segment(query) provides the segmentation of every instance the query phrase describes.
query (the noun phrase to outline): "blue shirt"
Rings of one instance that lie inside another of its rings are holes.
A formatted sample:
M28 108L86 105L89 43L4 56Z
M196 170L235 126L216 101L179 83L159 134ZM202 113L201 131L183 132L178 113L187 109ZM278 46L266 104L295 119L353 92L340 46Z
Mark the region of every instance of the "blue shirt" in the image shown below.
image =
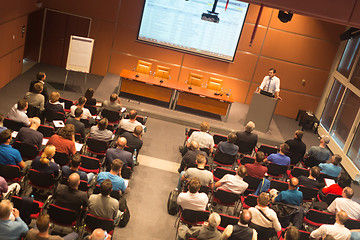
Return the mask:
M288 190L284 191L281 191L277 197L275 198L275 202L281 202L287 204L295 205L299 206L301 203L303 199L303 194L301 191L295 190Z
M7 165L18 165L22 160L22 158L20 152L16 149L12 148L12 145L2 144L0 146L0 164Z
M86 173L85 172L80 170L76 171L72 170L69 166L65 165L62 168L62 176L67 179L68 179L71 174L76 172L77 173L79 174L80 178L80 180L84 180L84 181L88 182L88 178Z
M113 187L111 188L116 191L120 191L124 192L126 189L126 187L124 179L117 175L112 174L109 172L100 172L97 178L98 185L99 184L106 179L110 179L112 183Z
M0 239L15 240L16 240L20 239L21 236L25 236L28 230L28 227L25 222L22 221L20 217L19 217L14 220L16 221L8 220L0 220Z
M321 172L332 177L338 177L341 171L341 167L339 166L335 166L334 164L330 163L320 163L319 166L322 169Z
M269 161L275 164L280 165L290 165L290 158L288 156L278 153L274 154L270 154L267 158Z

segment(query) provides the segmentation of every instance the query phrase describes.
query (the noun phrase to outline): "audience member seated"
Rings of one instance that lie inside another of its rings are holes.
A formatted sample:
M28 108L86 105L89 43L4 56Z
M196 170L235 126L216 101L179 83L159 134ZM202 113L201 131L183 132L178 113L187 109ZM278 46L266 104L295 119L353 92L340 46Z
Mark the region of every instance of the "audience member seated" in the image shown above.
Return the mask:
M31 82L30 85L29 92L33 92L34 86L37 83L42 83L43 85L43 90L41 94L42 94L47 102L49 98L47 88L45 84L46 76L47 75L43 72L38 72L36 78L36 80Z
M219 181L215 183L215 187L230 191L236 194L241 194L247 189L249 185L243 179L247 174L247 170L245 166L239 166L236 171L236 175L228 174L222 177Z
M57 235L51 235L49 234L50 226L50 218L48 214L43 214L38 217L36 221L36 228L33 228L29 230L26 236L26 240L75 240L78 238L78 234L74 232L72 232L63 237L63 238Z
M345 211L339 211L336 215L336 221L334 225L324 224L322 225L317 229L312 232L311 231L310 237L314 239L322 239L326 237L328 235L332 236L336 240L345 240L345 239L349 240L350 239L351 233L344 225L344 224L348 218L348 216Z
M285 233L284 240L298 240L300 237L300 233L298 228L294 226L292 226L288 228Z
M70 156L76 153L75 143L75 139L74 132L75 134L75 129L73 124L66 124L64 127L59 130L58 134L54 134L54 135L50 137L49 142L48 140L47 145L54 145L56 148L57 152L64 153L68 154Z
M301 160L301 159L305 154L306 150L306 146L302 140L303 134L304 133L300 130L298 130L295 132L294 139L287 140L285 143L288 144L289 148L289 152L295 155L296 158L297 156L297 159L295 159L295 162L297 162Z
M342 198L337 198L332 202L328 208L328 211L334 214L341 211L342 210L346 212L349 218L356 219L360 220L360 204L356 202L351 199L352 198L354 193L353 189L349 187L345 187L343 190L342 194Z
M289 166L291 161L289 157L284 154L289 151L289 146L285 143L284 143L280 145L280 151L277 153L270 154L265 160L266 162L269 161L273 163L278 165L282 165Z
M200 188L201 186L201 182L196 178L191 178L188 185L189 191L180 193L177 200L178 205L183 209L185 209L197 211L204 211L208 202L208 198L207 194L203 193L199 193Z
M222 141L218 144L217 149L221 152L230 155L234 156L235 155L238 153L239 148L238 146L234 144L237 138L235 133L234 132L230 132L227 137L227 141L226 142L222 142Z
M140 150L143 144L142 138L143 128L143 127L139 125L137 126L136 126L133 133L127 132L123 132L125 133L121 134L121 137L125 137L127 141L127 145L129 148Z
M105 179L100 185L100 194L92 194L89 199L89 213L99 217L109 219L113 219L116 226L119 222L120 220L121 213L119 210L119 202L117 199L110 197L110 194L112 190L112 183L110 179Z
M108 240L112 239L111 235L107 233L107 232L100 228L96 229L95 229L89 237L85 237L84 240Z
M126 138L122 137L119 137L117 140L116 145L118 146L115 148L109 148L106 152L106 164L109 169L114 159L120 159L123 163L124 165L130 167L132 170L134 167L134 163L132 158L132 154L129 152L124 150L125 146L126 146L127 142Z
M112 140L114 136L114 135L111 131L107 129L108 123L108 119L106 118L102 118L98 123L97 125L91 127L89 137L93 138L100 141L104 141L107 142Z
M289 189L285 191L281 191L278 195L272 198L272 202L280 202L286 204L297 206L299 206L302 202L303 198L303 194L302 192L297 190L298 185L299 181L297 178L294 177L290 179L289 184ZM279 219L281 223L282 227L287 227L289 224L289 222L293 222L291 223L299 229L302 225L304 209L301 207L297 207L297 210L289 216L286 217L282 219L279 218Z
M95 90L92 88L88 88L85 93L84 95L86 99L87 99L86 104L92 106L96 106L96 99L94 98L93 97Z
M24 124L24 126L28 126L30 125L30 121L26 113L26 112L28 108L28 103L26 99L20 99L17 104L14 105L8 114L8 118L14 121L19 122Z
M64 109L62 105L59 101L60 96L59 92L52 92L50 95L49 101L45 102L45 105L44 105L47 116L51 116L52 114L60 112L65 114L65 113Z
M330 193L333 194L338 195L342 195L343 189L351 185L351 180L349 176L344 172L345 173L341 173L339 178L338 182L329 186L323 188L319 191L319 195L320 199L323 199L324 196Z
M94 176L94 173L88 173L88 174L83 171L79 170L79 166L81 165L81 156L78 154L74 154L71 158L69 165L70 166L66 165L62 166L62 177L66 179L68 179L71 174L74 173L78 173L80 177L80 180L87 181L85 182L90 182Z
M42 146L43 134L37 131L38 128L41 124L41 122L39 118L37 117L35 117L31 119L31 123L30 127L22 127L19 131L16 137L15 141L19 141L30 145L35 145L39 148L37 149L40 150Z
M273 209L271 209L267 206L270 202L270 198L268 193L263 192L259 196L257 200L257 205L254 207L249 208L250 213L251 211L252 218L250 226L251 227L257 230L258 234L269 237L272 236L276 235L276 232L281 231L281 226L276 213Z
M189 168L184 172L181 173L177 188L179 190L181 190L181 185L182 181L185 181L196 177L201 182L201 186L208 186L213 189L213 173L205 169L206 161L206 159L204 155L200 154L198 154L196 158L196 160L197 168Z
M49 173L53 174L56 178L59 174L60 168L58 164L54 161L53 157L55 154L56 150L55 146L51 145L47 145L40 157L38 155L32 162L31 168L43 173Z
M110 172L102 172L98 174L97 179L97 183L100 184L106 179L110 179L112 183L114 192L115 191L118 191L125 192L125 191L127 187L124 180L121 176L121 170L123 166L123 162L119 159L114 159L111 165L111 169Z
M8 129L6 128L8 127L3 126L4 117L1 113L0 116L0 133L4 130Z
M294 177L290 179L289 184L289 189L285 191L281 191L277 196L272 199L272 202L280 202L293 205L300 206L301 203L303 199L303 194L302 192L297 190L298 184L299 184L299 180L296 178Z
M309 172L309 177L302 175L298 177L299 183L299 185L302 185L309 188L315 188L319 189L323 187L324 187L324 183L319 183L316 179L319 177L320 173L320 168L316 166L315 166L311 168Z
M0 239L13 240L18 240L26 234L28 230L28 226L20 217L19 209L13 208L13 205L9 200L5 199L0 202Z
M3 198L4 198L10 193L14 192L17 195L21 188L20 184L16 183L11 183L13 184L8 185L5 179L1 176L0 177L0 199Z
M319 166L321 168L321 172L329 176L333 177L337 177L340 175L341 171L342 168L339 165L342 160L342 158L340 155L336 154L331 158L331 162L329 163L320 163Z
M187 141L187 147L189 148L192 141L196 141L199 145L199 148L203 149L210 149L210 153L211 152L213 151L214 143L213 136L208 133L210 126L208 122L205 121L200 124L200 131L193 131L191 135Z
M179 168L178 171L180 173L188 168L192 167L196 167L196 158L198 154L201 154L207 157L207 154L199 149L199 144L195 140L191 142L189 151L187 151L187 152L183 157Z
M216 228L220 225L221 221L221 218L219 214L215 212L214 212L212 213L211 213L207 221L205 222L200 226L193 226L189 229L186 224L182 224L179 228L178 233L179 239L183 240L187 240L189 237L194 238L198 240L218 240L222 239L222 235L220 231Z
M76 108L75 112L74 117L71 116L67 118L66 123L69 124L73 124L75 128L75 133L79 133L81 137L81 142L83 142L85 138L85 125L80 120L83 114L83 110L80 108Z
M236 240L253 240L257 239L257 231L249 226L251 222L252 218L251 212L249 210L245 209L241 212L239 219L239 221L237 225L228 225L225 229L223 233L224 237L223 239Z
M62 184L58 186L54 196L55 201L54 204L64 208L66 208L79 212L83 209L85 209L88 205L88 200L87 195L85 192L78 190L78 187L80 183L80 177L78 173L74 173L69 176L68 181L68 185L66 185Z
M112 111L121 111L122 107L122 105L120 101L120 99L117 94L114 93L110 95L110 101L106 100L103 102L102 107L105 109Z
M245 164L245 166L247 170L247 175L252 177L259 178L263 178L267 172L267 167L262 165L263 161L264 161L265 155L263 152L259 151L256 154L255 162L252 164L249 163Z
M75 112L76 108L81 108L83 111L82 119L90 119L92 116L89 110L90 109L85 108L84 106L86 103L87 99L84 97L80 97L78 100L77 105L74 105L70 107L70 111L72 116L75 116Z
M305 158L311 157L316 161L315 165L317 165L320 163L325 163L330 157L330 152L326 147L327 145L330 141L330 137L327 135L322 135L320 141L320 145L318 146L312 146L308 151L305 156Z
M134 132L135 127L140 125L141 126L142 126L141 123L136 120L137 115L137 111L135 110L131 110L129 113L129 119L124 119L124 118L120 121L119 125L120 129L130 132Z
M43 111L44 110L45 98L41 93L43 90L43 84L41 83L36 83L33 88L33 90L32 92L28 92L24 95L26 96L23 98L27 100L29 105L39 109L41 111Z
M11 133L13 132L9 129L6 129L0 133L0 164L5 165L17 165L21 168L25 168L25 164L22 158L20 152L16 149L12 148L11 144L10 143L12 139Z
M254 149L257 143L258 139L258 138L257 134L251 132L255 129L255 123L251 121L250 121L246 124L245 129L245 131L240 131L236 132L237 138L235 144L239 146L239 147L243 144L245 144L251 147L251 149Z

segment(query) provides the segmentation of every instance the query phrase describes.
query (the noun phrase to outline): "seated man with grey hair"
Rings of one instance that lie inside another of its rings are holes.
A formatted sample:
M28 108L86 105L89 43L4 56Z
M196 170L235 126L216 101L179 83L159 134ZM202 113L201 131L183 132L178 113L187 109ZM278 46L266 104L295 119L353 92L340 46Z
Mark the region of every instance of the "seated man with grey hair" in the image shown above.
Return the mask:
M239 151L240 153L249 154L253 151L257 143L258 139L258 138L257 134L251 132L255 129L255 123L251 121L250 121L246 124L245 129L245 131L240 131L236 132L237 138L236 142L235 143L238 147L239 145Z
M217 228L220 224L221 222L221 218L219 214L215 212L211 213L207 221L201 226L194 226L189 229L185 224L180 226L179 231L178 239L181 240L187 239L190 237L195 238L198 240L219 240L223 239L221 234L219 230L217 230Z
M312 146L305 155L305 163L307 167L317 166L321 163L325 163L330 157L330 151L326 148L327 145L330 141L330 137L327 135L322 135L321 137L319 146Z
M331 162L329 163L320 163L319 166L321 168L321 172L329 176L334 177L338 177L340 174L342 169L340 165L339 167L340 162L341 164L342 158L339 154L335 154L331 159Z
M28 231L28 227L26 223L20 218L20 213L18 212L20 211L15 208L13 208L13 205L9 200L5 199L0 202L0 239L13 240L17 240L24 236L27 232ZM15 217L15 220L11 220L11 217Z
M31 121L30 127L22 127L19 131L16 137L15 141L19 141L30 145L36 145L40 151L42 145L43 135L43 134L38 131L37 130L41 124L41 122L39 118L37 117L35 117L30 120L30 123Z

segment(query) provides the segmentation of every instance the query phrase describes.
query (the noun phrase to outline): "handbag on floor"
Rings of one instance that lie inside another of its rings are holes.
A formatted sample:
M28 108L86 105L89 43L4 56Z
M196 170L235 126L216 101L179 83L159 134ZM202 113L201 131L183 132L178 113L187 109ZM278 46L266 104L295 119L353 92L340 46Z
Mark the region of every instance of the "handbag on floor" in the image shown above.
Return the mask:
M124 196L121 196L119 200L119 210L124 213L123 214L119 222L118 226L122 228L126 226L128 223L130 219L130 212L128 207L127 204L126 200Z
M177 190L172 190L174 191L171 191L168 198L167 207L168 213L171 215L176 215L178 213L179 209L179 207L177 203L177 200L179 193Z

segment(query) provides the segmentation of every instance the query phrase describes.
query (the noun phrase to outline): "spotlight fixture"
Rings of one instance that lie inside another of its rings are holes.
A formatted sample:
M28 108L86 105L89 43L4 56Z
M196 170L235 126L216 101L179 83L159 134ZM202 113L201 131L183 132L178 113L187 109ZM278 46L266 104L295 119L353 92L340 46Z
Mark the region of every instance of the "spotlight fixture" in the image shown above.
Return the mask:
M281 22L286 23L290 21L291 21L292 17L293 17L293 13L285 11L281 11L280 9L278 16L278 17Z

